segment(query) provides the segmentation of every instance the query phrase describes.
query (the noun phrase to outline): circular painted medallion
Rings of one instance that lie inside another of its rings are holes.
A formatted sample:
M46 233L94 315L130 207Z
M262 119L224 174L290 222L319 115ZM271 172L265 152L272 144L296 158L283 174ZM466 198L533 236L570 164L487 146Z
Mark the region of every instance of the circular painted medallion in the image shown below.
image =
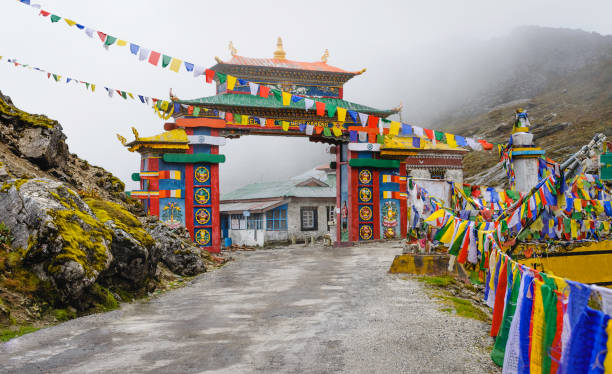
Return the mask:
M359 209L359 213L360 217L363 221L367 221L371 220L372 216L372 209L368 206L363 206Z
M195 218L198 224L202 225L206 225L210 220L210 214L207 209L203 208L198 208L195 214Z
M197 182L203 183L207 182L210 176L209 170L207 167L201 166L195 170L195 178Z
M196 241L199 245L206 246L210 243L210 234L208 230L203 229L201 230L196 231L195 238Z
M362 187L359 191L359 200L362 202L369 202L372 198L372 193L371 189L366 187Z
M370 171L371 170L364 169L359 172L359 182L362 184L370 184L372 180L372 175Z
M372 238L372 234L373 234L371 225L364 225L360 227L359 234L361 239L364 240L368 240Z
M197 204L207 204L210 198L210 194L209 191L205 188L198 188L195 192L195 200Z

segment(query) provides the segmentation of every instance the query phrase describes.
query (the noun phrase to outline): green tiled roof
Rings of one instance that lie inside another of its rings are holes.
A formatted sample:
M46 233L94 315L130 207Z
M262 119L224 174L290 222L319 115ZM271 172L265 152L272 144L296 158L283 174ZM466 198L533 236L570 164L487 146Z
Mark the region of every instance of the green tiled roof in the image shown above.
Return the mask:
M281 182L275 182L253 183L239 188L230 192L221 194L221 201L232 200L240 200L266 198L287 197L336 197L336 177L333 173L327 175L327 179L323 181L330 187L313 187L295 186L307 178L294 178L290 180Z
M265 98L248 94L222 94L191 100L180 100L178 103L189 105L203 104L210 107L225 106L250 107L258 107L280 109L305 109L305 101L303 100L296 102L291 101L290 106L283 106L282 103L272 97ZM323 102L327 105L331 105L359 112L383 116L387 116L397 112L392 109L386 110L382 110L351 102L335 98L317 98L313 100ZM310 110L314 112L314 105Z

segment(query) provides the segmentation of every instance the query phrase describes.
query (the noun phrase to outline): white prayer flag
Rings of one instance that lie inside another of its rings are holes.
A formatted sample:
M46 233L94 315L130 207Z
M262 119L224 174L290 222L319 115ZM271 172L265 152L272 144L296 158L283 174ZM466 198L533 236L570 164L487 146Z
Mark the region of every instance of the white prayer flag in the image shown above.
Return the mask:
M311 108L312 108L314 104L314 100L306 98L304 99L305 105L305 109L306 111Z
M85 30L86 35L91 38L93 37L93 34L95 30L92 29L88 27L86 27Z
M413 131L415 134L416 135L420 137L424 137L424 132L422 127L417 126L413 126Z
M265 127L266 123L266 119L264 118L259 118L260 125L261 127Z
M203 75L205 71L205 66L195 65L193 71L193 76L196 77L200 75Z
M139 60L142 61L147 59L149 55L150 51L149 49L142 47L141 46L139 53Z
M467 138L466 140L468 144L469 147L474 150L480 151L483 149L481 144L478 142L473 138Z
M226 112L222 111L219 111L218 114L219 118L225 119L226 115Z
M367 114L358 112L360 113L358 113L362 127L365 127L367 124L368 118L369 116Z
M305 133L310 136L313 134L314 126L315 125L307 124L306 128Z
M150 104L150 97L146 96L145 95L145 100L147 104Z
M368 134L367 132L359 131L358 134L360 143L361 142L367 142L368 138Z
M249 86L251 95L252 95L256 96L258 92L259 86L260 85L252 82L248 82Z

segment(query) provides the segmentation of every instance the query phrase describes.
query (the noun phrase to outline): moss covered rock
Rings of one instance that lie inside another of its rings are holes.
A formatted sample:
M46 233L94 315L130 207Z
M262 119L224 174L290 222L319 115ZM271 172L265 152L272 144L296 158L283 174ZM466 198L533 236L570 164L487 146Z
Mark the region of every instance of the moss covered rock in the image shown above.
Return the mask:
M92 286L101 273L109 267L113 258L110 248L113 235L112 230L97 219L89 207L75 193L60 182L44 179L32 179L30 180L9 180L0 190L0 218L11 231L13 238L12 246L23 256L23 260L41 280L50 282L57 289L59 297L63 300L74 300L79 298L88 287Z

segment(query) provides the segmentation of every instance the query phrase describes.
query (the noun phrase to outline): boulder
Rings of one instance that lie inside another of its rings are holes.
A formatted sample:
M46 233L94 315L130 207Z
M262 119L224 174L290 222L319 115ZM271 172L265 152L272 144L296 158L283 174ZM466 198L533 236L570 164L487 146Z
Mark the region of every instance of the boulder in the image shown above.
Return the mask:
M65 142L66 137L63 132L60 125L51 128L41 127L28 127L22 130L21 135L17 143L17 147L22 156L26 158L38 166L43 170L47 170L62 165L68 158L69 153L67 144Z
M204 254L200 248L194 246L187 230L183 227L171 227L158 220L156 217L145 217L140 219L145 229L157 243L161 261L173 272L180 275L191 276L207 271L202 257Z
M58 290L59 297L65 301L78 299L88 287L94 283L102 271L108 268L113 258L110 248L112 237L112 231L96 219L91 210L76 193L69 189L62 183L47 179L13 180L3 183L0 189L0 219L11 231L14 238L11 246L23 254L24 264L30 267L40 279L48 281Z

